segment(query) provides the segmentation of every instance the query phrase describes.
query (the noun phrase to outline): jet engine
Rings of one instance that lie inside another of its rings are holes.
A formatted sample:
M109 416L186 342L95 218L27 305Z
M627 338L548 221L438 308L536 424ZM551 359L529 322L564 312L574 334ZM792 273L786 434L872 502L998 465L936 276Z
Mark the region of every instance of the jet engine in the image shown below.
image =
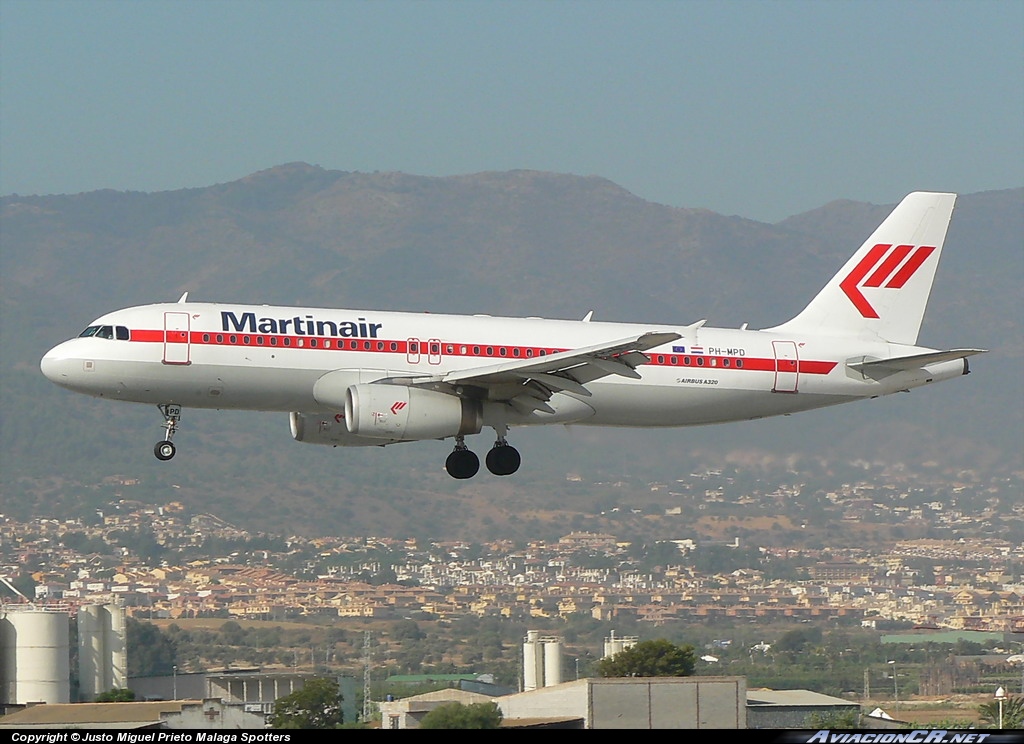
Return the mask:
M441 439L452 436L480 433L483 423L481 402L438 391L412 386L389 384L357 384L347 388L345 403L345 419L349 433L362 437L395 441L409 441L427 439Z
M290 427L293 438L298 442L331 446L355 447L362 446L382 446L399 441L376 438L361 437L350 433L346 425L343 414L290 412Z

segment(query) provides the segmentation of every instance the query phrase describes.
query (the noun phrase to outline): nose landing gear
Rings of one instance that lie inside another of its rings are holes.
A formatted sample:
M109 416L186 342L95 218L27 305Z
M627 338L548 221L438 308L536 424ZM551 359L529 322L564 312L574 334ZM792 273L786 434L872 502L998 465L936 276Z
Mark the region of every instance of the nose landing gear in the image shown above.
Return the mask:
M181 406L176 404L161 404L157 407L163 415L165 420L163 427L166 433L164 439L156 444L154 448L154 453L157 458L162 461L167 461L174 457L176 452L176 448L172 441L173 436L177 431L181 416Z

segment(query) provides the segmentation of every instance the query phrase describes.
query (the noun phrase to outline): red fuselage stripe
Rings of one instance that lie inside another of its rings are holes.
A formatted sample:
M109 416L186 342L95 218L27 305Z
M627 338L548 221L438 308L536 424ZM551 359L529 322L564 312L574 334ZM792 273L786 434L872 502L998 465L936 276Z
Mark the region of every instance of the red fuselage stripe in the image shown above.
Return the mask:
M317 351L335 351L391 353L413 358L433 364L439 364L441 357L468 357L486 359L520 359L539 358L566 350L560 348L478 344L463 344L447 342L374 339L340 339L328 337L191 331L188 342L198 346L256 347ZM760 371L776 372L776 359L702 354L660 354L648 354L650 366L696 368L715 370ZM803 374L828 375L837 365L836 361L799 360L798 369L793 369L791 360L782 360L781 371L797 371ZM170 332L171 337L166 339L163 330L131 330L130 340L134 342L157 343L172 342L186 343L184 337L179 340L173 337L179 332Z

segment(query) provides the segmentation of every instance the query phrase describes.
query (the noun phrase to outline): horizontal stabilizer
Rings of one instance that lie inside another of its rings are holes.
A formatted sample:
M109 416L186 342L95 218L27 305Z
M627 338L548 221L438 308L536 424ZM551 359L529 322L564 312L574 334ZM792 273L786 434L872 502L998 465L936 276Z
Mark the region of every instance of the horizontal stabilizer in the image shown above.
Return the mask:
M960 359L988 352L982 349L954 349L913 355L853 363L848 363L848 367L869 377L877 378L881 376L887 376L901 371L919 369L933 364Z

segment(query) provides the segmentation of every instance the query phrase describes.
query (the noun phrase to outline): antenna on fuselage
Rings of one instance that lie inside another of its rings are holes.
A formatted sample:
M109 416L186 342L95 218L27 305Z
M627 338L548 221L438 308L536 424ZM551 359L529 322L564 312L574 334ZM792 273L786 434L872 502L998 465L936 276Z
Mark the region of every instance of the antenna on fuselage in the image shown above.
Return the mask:
M178 299L178 304L185 304L189 293L187 291L183 293L183 295Z

